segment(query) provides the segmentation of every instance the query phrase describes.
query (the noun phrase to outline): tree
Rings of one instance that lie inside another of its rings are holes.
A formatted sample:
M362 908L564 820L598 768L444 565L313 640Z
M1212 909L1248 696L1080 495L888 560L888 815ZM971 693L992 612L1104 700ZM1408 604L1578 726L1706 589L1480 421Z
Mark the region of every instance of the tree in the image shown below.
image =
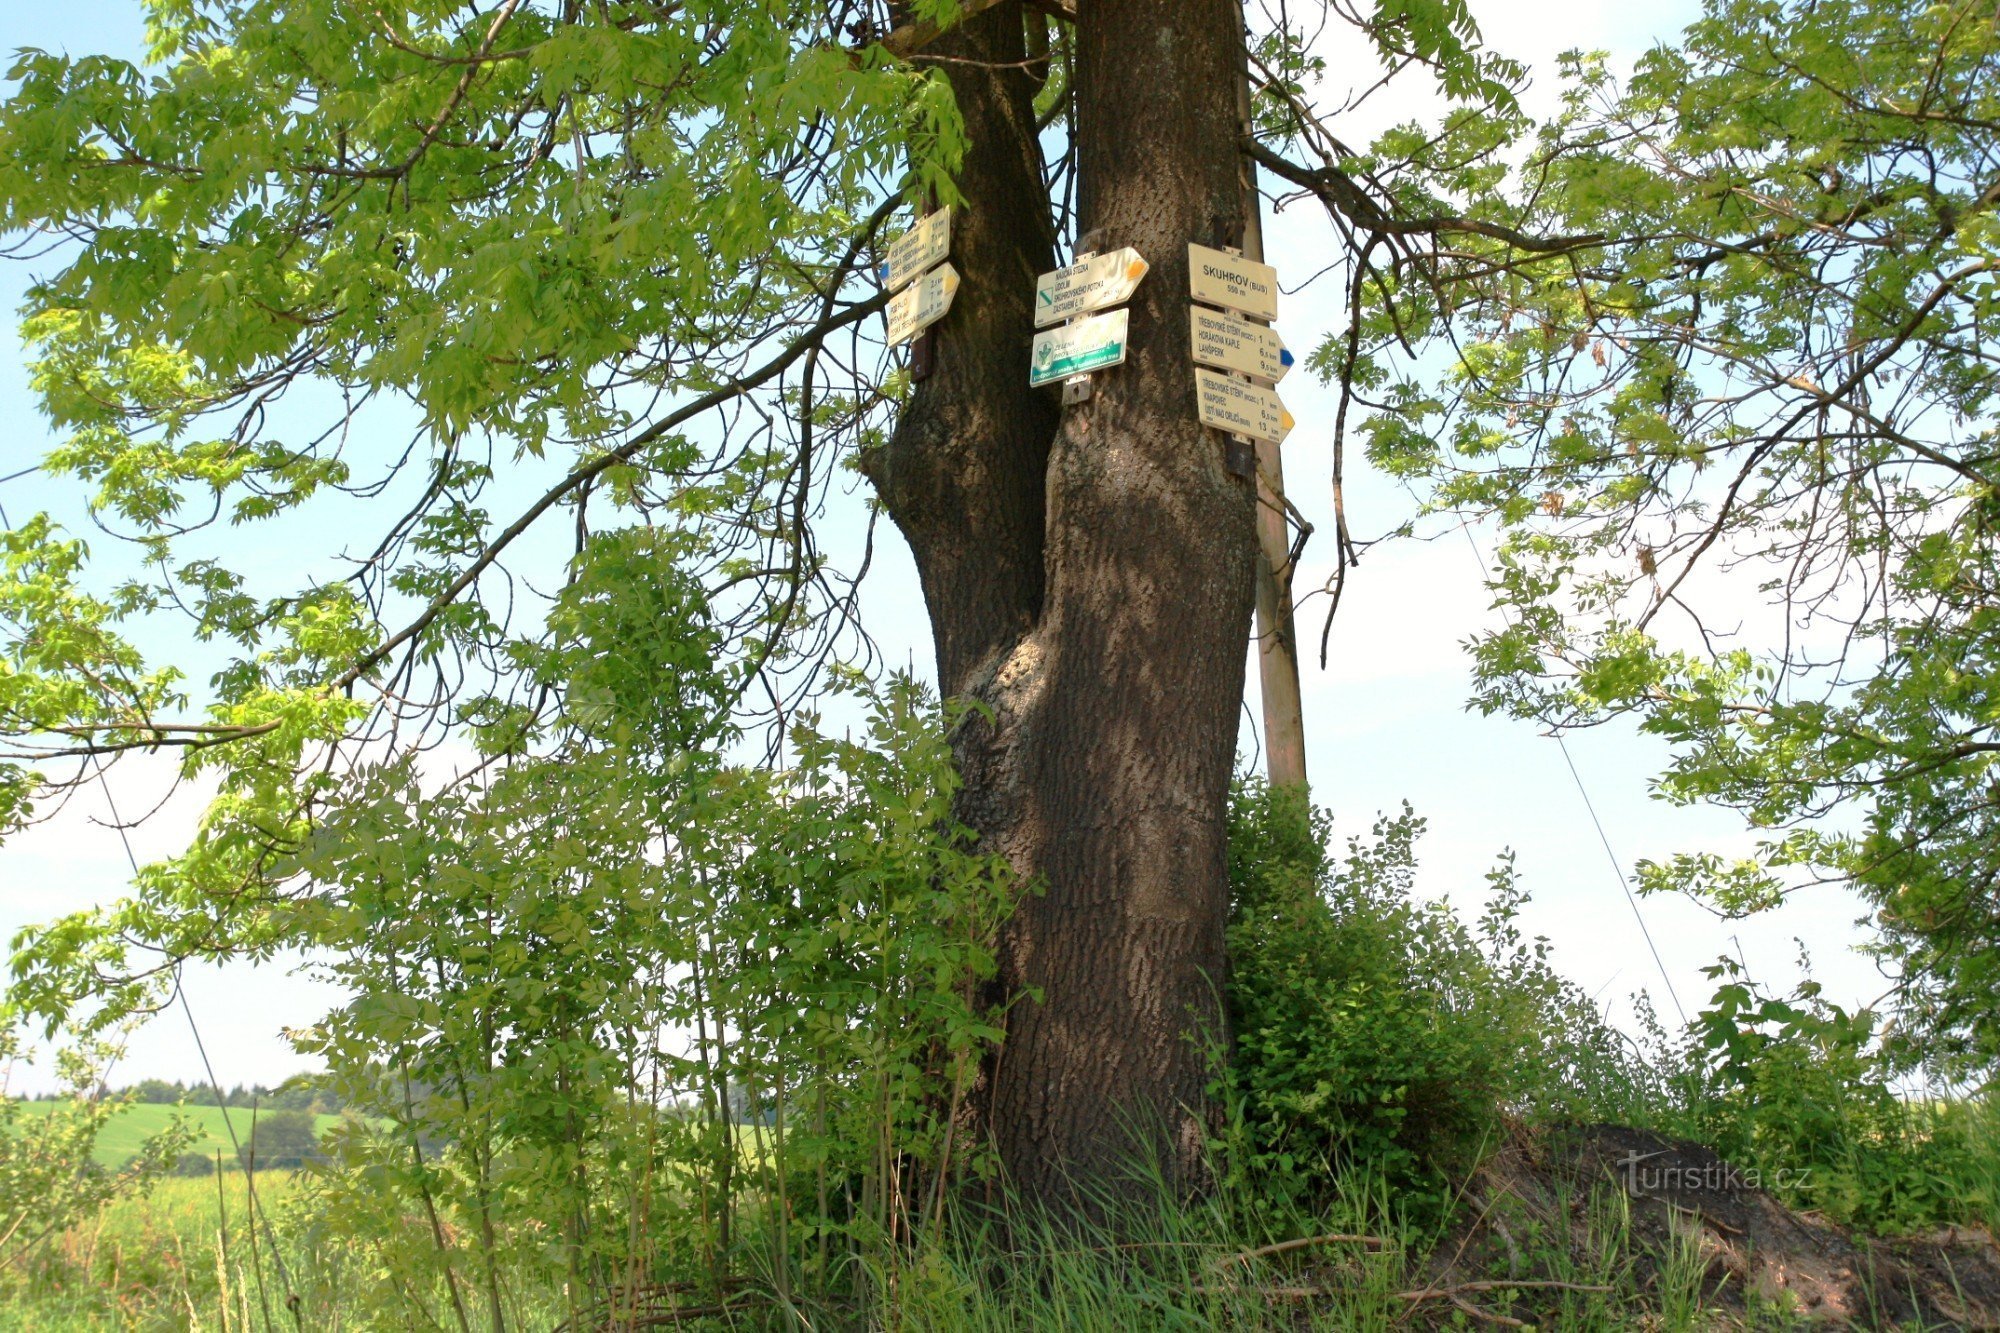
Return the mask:
M1427 480L1437 508L1497 517L1505 532L1492 581L1511 623L1477 642L1480 707L1574 728L1626 717L1673 747L1660 795L1733 807L1763 836L1756 856L1734 861L1702 851L1639 867L1642 888L1686 890L1731 912L1757 911L1812 883L1850 883L1872 907L1900 1000L1892 1045L1905 1062L1981 1081L2000 1069L2000 899L1995 777L2000 777L2000 545L1996 545L1995 333L2000 45L1992 13L1970 4L1711 2L1679 47L1654 50L1621 91L1595 63L1578 62L1564 111L1521 172L1517 207L1572 231L1574 241L1542 266L1496 275L1476 255L1413 290L1378 282L1343 369L1378 410L1368 422L1370 456L1396 474ZM1385 349L1449 331L1453 366L1438 386L1384 364Z
M785 719L860 642L850 622L858 571L834 566L816 524L839 462L856 461L917 557L945 692L981 708L957 733L961 821L1040 889L1007 926L993 998L1023 997L971 1103L1017 1187L1036 1200L1112 1175L1136 1128L1187 1178L1202 1140L1206 1074L1196 1036L1223 1036L1224 826L1252 597L1255 489L1195 418L1187 345L1187 243L1233 246L1245 231L1244 151L1410 242L1493 231L1448 211L1411 215L1344 151L1308 172L1272 147L1310 142L1294 113L1317 66L1302 27L1257 34L1258 139L1241 122L1242 13L1227 0L963 3L524 3L157 2L151 66L24 53L0 125L0 223L54 268L34 289L26 324L46 412L68 436L46 468L90 483L96 521L136 543L145 568L113 589L95 586L84 543L38 515L8 533L0 610L12 628L0 720L13 744L3 814L26 819L35 802L128 750L173 749L221 790L189 851L146 871L128 905L40 932L16 958L16 1000L53 1018L121 976L114 1013L182 958L259 954L327 928L314 880L299 873L321 815L370 756L468 738L491 769L577 730L595 705L550 674L552 588L630 554L618 527L672 529L650 557L682 563L705 585L730 683L715 722ZM1032 280L1081 236L1141 250L1153 267L1133 302L1130 362L1072 411L1026 387ZM1517 124L1504 64L1477 54L1465 6L1392 3L1351 19L1394 67L1426 66L1465 108L1426 149L1468 183ZM869 269L902 205L954 202L961 292L918 367L874 343ZM313 549L288 583L227 536L275 520ZM149 658L133 630L179 613L209 687Z
M1240 244L1243 219L1236 150L1237 16L1228 4L1182 6L1168 28L1156 4L1107 2L1093 6L1075 33L1077 226L1107 249L1131 245L1155 265L1134 299L1129 366L1069 413L1020 391L1027 379L1033 274L1054 267L1052 237L1036 184L1031 85L1018 73L956 81L972 145L956 182L966 201L969 284L964 322L983 347L942 338L939 370L916 386L889 442L866 461L889 512L911 541L936 624L942 689L986 703L992 714L961 743L969 824L1047 887L1013 918L997 984L1007 993L1033 988L1041 1000L1012 1010L1005 1052L984 1089L984 1117L1015 1180L1037 1195L1052 1194L1064 1173L1130 1149L1133 1117L1157 1116L1183 1165L1199 1150L1205 1069L1190 1029L1222 1026L1216 1005L1227 904L1224 822L1252 592L1254 491L1189 412L1193 383L1186 342L1187 243ZM1019 16L999 7L961 27L949 53L1002 66L1022 59ZM1151 27L1172 41L1133 41Z
M245 1168L259 1170L294 1169L323 1159L312 1114L299 1110L277 1110L258 1115L251 1127L249 1138L241 1151Z

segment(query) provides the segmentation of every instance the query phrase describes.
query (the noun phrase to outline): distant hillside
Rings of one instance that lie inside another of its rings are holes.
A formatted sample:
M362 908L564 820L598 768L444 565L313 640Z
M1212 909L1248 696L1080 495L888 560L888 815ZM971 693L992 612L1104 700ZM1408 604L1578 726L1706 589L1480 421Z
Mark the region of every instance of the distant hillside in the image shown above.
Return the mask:
M177 1115L197 1131L197 1138L188 1150L211 1156L221 1152L226 1168L234 1165L235 1157L222 1108L193 1106L180 1107L152 1104L131 1104L113 1115L100 1136L94 1158L106 1167L120 1167L136 1155L145 1139L167 1127ZM239 1140L248 1140L251 1124L251 1111L235 1106L226 1111ZM46 1115L57 1102L25 1102L21 1104L23 1115ZM341 1120L337 1115L316 1115L314 1128L321 1133Z

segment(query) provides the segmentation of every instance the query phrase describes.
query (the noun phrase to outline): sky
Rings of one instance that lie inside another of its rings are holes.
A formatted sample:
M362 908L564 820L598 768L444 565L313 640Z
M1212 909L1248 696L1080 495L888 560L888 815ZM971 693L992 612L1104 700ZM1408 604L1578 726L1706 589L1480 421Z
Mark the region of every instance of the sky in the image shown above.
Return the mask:
M1857 953L1859 904L1838 890L1818 890L1751 922L1727 922L1682 899L1629 900L1624 884L1633 862L1695 848L1741 853L1752 841L1728 813L1669 807L1648 794L1666 752L1628 729L1603 727L1558 742L1525 723L1470 714L1466 639L1492 620L1481 564L1491 534L1453 530L1371 549L1351 577L1324 670L1309 652L1301 683L1314 799L1334 810L1337 836L1364 835L1378 813L1408 802L1429 821L1418 891L1476 909L1495 855L1511 848L1531 900L1522 924L1551 941L1555 965L1606 1006L1614 1022L1631 1023L1633 994L1648 990L1663 1016L1694 1012L1713 987L1700 971L1724 953L1744 960L1765 981L1789 987L1802 944L1830 998L1848 1005L1873 1002L1886 986L1870 961ZM187 1016L191 1012L217 1081L273 1083L307 1066L282 1036L338 1003L338 992L278 963L188 969L186 1012L168 1012L134 1036L114 1080L206 1077ZM103 820L151 808L173 786L167 759L126 764L109 790L82 796L58 817L0 847L0 934L121 895L131 875L126 844ZM1549 97L1556 54L1572 47L1607 49L1621 68L1695 15L1687 0L1650 4L1473 0L1472 9L1490 43L1535 71L1530 108ZM137 55L141 30L134 0L73 0L60 4L0 7L0 51L24 47ZM929 670L929 637L907 550L884 523L861 612L889 662ZM1298 372L1281 389L1298 425L1284 447L1289 495L1322 535L1332 530L1328 454L1334 395ZM31 465L53 444L28 390L20 346L7 320L0 342L0 476ZM1266 218L1266 253L1289 290L1332 259L1332 236L1316 206L1298 203ZM1347 484L1350 522L1361 537L1396 526L1413 507L1409 495L1353 460ZM1340 325L1340 291L1325 282L1284 299L1277 326L1293 349L1308 349ZM184 788L129 835L131 856L143 861L177 849L200 811L201 791ZM1422 99L1391 94L1340 127L1350 140L1428 108ZM13 516L65 500L36 476L0 485L0 502ZM1327 577L1330 541L1321 535L1306 549L1297 586L1316 587ZM853 541L864 497L850 492L829 518L836 544ZM0 304L16 308L32 267L0 261ZM1359 71L1351 44L1328 52L1336 78ZM1243 745L1251 753L1257 712L1253 662ZM1302 616L1301 638L1317 644L1319 616ZM46 1082L43 1070L19 1073L17 1088Z

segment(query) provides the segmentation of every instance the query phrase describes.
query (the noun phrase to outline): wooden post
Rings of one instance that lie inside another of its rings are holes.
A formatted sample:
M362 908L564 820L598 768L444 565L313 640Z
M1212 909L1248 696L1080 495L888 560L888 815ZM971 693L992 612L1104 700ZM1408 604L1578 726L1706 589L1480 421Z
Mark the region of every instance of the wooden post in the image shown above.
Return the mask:
M1260 439L1255 444L1258 501L1257 506L1258 561L1256 575L1255 625L1264 729L1264 749L1268 781L1274 787L1303 786L1307 783L1301 693L1292 592L1292 569L1280 445ZM1245 154L1240 160L1244 199L1245 223L1242 250L1246 258L1265 261L1256 164ZM1247 30L1240 35L1244 46L1238 108L1245 137L1252 132Z

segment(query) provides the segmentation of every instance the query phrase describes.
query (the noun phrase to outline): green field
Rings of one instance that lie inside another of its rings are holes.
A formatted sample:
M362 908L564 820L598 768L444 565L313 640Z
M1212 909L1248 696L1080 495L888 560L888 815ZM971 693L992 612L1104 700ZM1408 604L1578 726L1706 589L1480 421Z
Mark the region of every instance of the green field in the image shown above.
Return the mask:
M225 1118L225 1112L239 1141L248 1141L252 1122L251 1110L239 1107L179 1106L134 1104L115 1112L100 1135L94 1155L99 1164L118 1168L137 1154L146 1139L168 1127L177 1116L197 1132L189 1150L212 1157L220 1151L227 1166L234 1163L235 1156ZM20 1108L25 1115L47 1115L57 1102L23 1102ZM316 1116L315 1130L322 1133L341 1120L337 1115Z

